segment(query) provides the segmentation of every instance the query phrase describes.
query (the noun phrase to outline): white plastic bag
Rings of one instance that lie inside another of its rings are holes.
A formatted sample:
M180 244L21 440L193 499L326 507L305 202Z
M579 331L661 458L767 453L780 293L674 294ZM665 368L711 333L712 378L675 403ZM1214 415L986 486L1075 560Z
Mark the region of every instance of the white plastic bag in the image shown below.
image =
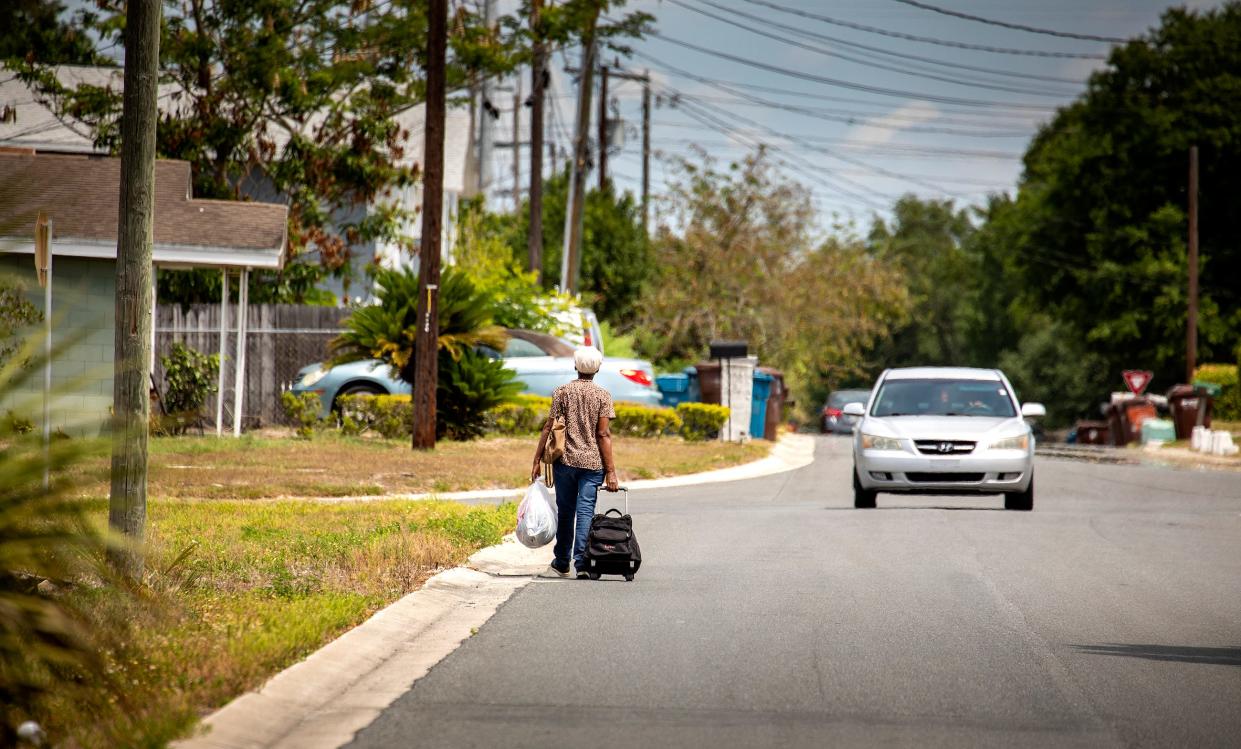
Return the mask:
M538 548L544 546L555 539L557 528L557 515L551 490L546 486L542 477L531 484L517 510L518 521L515 534L518 540L524 545L530 548Z

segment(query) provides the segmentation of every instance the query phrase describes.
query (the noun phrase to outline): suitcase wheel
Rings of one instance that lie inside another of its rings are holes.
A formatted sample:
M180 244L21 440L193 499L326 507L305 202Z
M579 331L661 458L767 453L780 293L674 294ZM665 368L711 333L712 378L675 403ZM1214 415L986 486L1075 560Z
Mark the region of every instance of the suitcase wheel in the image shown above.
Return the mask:
M630 582L634 580L634 575L632 574L625 574L624 577L626 581L630 581Z
M594 572L589 572L588 575L590 580L599 580L601 576L600 573Z

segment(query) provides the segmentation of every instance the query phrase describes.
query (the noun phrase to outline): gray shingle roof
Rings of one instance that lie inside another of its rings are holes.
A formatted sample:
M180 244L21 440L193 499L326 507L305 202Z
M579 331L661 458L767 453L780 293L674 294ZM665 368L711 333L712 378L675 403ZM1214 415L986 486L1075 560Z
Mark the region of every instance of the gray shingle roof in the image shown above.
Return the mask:
M112 244L115 252L119 206L120 159L100 156L0 152L0 236L30 241L39 209L53 216L55 243ZM154 233L158 262L162 249L165 261L212 265L229 264L230 253L238 254L237 265L254 264L270 267L282 264L286 247L287 209L285 205L251 202L192 199L190 165L184 161L158 160L156 166ZM261 257L256 264L242 258Z

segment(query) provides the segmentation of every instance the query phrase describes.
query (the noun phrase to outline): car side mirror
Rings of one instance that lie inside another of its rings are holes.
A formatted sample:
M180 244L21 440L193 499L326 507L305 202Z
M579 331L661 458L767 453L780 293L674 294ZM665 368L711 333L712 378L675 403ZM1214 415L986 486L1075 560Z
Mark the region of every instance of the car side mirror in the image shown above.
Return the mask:
M845 405L842 410L844 414L854 416L864 416L866 410L865 405L859 402L850 402Z
M1042 404L1036 403L1024 403L1021 408L1021 413L1022 417L1044 417L1046 414L1046 409Z

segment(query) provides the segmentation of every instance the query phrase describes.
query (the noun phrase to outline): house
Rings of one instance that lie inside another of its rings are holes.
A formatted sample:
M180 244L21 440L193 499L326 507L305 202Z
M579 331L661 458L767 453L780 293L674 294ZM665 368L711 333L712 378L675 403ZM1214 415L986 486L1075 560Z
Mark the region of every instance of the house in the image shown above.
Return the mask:
M73 433L98 433L112 405L116 291L115 268L119 206L120 159L86 154L46 154L28 150L0 150L0 273L22 282L31 301L42 310L45 304L33 263L35 223L40 211L52 219L52 315L54 345L52 426ZM287 255L287 207L268 203L193 199L190 166L187 162L158 160L155 167L155 188L153 261L157 269L202 268L246 277L251 269L280 269ZM244 379L245 356L233 357L235 383ZM42 391L41 377L26 385L27 395ZM245 325L240 325L238 352L244 351ZM0 404L0 413L12 404ZM244 293L238 307L246 306Z
M88 126L70 117L57 116L36 93L11 72L0 66L0 148L32 149L39 153L107 154L94 143ZM445 136L443 245L447 257L453 241L459 201L469 194L467 186L473 184L472 174L474 169L470 148L472 124L468 108L458 107L448 111ZM371 266L395 267L413 262L395 243L364 242L351 247L352 277L365 279ZM75 66L60 66L54 71L62 85L72 88L85 85L122 91L124 71L120 68ZM401 163L412 166L422 163L426 108L420 105L404 111L396 118L399 126L410 134ZM416 218L408 222L402 233L417 238L421 233L422 188L419 183L382 198L385 203L395 200L400 208ZM323 286L335 294L340 302L363 301L370 297L370 287L330 278ZM286 203L261 177L242 183L241 194L256 201ZM168 114L189 105L185 97L179 96L178 83L160 84L158 98L161 111ZM360 218L357 212L374 210L377 205L356 208L342 208L338 215L341 221ZM275 135L278 148L288 139Z

